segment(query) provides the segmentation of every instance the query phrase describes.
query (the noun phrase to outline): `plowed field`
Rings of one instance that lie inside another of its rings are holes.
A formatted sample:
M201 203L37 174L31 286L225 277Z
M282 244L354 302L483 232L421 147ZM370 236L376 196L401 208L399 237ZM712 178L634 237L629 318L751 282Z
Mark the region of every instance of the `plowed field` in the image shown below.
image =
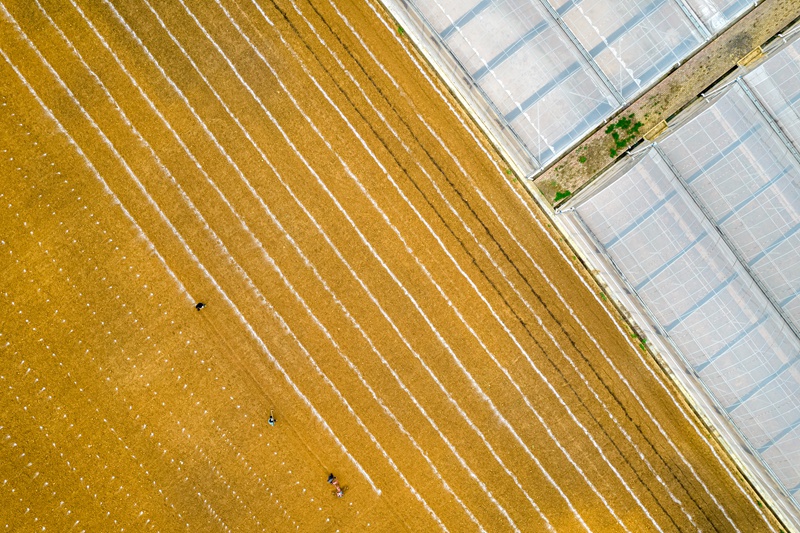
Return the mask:
M0 15L0 523L9 531L632 531L767 531L778 525L598 294L538 209L375 1L235 0L1 0ZM326 479L334 472L346 492L338 499Z

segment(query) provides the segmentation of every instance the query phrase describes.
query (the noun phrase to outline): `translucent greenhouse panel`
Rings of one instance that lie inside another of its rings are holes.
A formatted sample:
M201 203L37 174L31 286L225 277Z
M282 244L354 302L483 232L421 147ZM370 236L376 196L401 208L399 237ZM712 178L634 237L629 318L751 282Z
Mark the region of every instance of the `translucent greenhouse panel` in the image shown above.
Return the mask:
M795 325L800 330L800 243L800 165L739 86L735 84L713 103L710 107L666 137L659 145L681 175L685 183L704 206L713 221L727 237L747 266L759 280L773 301Z
M691 6L694 11L711 31L713 33L717 33L734 20L754 5L753 0L686 0L686 3Z
M800 39L793 42L744 77L746 82L764 105L775 118L783 131L789 137L796 147L800 148Z
M613 96L540 3L527 0L486 0L478 2L447 2L427 0L416 0L415 4L496 108L539 162L545 162L597 125L619 105Z
M641 91L662 74L702 44L704 40L674 0L654 0L650 1L632 0L555 0L551 3L563 20L616 88L626 99Z
M793 429L793 423L800 419L800 388L797 381L791 373L786 373L771 382L738 408L732 414L738 425L750 436L750 440L756 449L763 453L780 442L781 438Z
M553 80L546 81L535 91L516 105L512 111L504 115L506 120L514 129L541 164L547 163L571 144L598 125L618 107L614 99L598 80L593 72L579 68L580 62L576 60L560 71ZM543 74L533 63L521 63L517 68L529 71L531 81ZM500 79L493 79L491 85L499 84ZM508 69L513 71L515 65L508 63ZM491 84L481 82L482 86ZM536 80L537 85L543 80Z
M438 22L434 28L451 49L455 51L465 69L475 80L479 80L487 74L490 69L506 60L543 32L551 28L552 24L545 16L545 11L538 2L522 1L491 1L478 3L464 15L457 17L451 16L451 11L441 2L426 2L419 0L415 3L421 8L426 16L438 13ZM462 2L460 7L467 6L470 2Z
M657 151L651 149L629 168L576 205L576 213L648 307L661 326L753 446L757 449L787 487L794 486L797 470L789 465L798 463L796 431L800 418L800 342L738 260ZM706 154L712 152L699 146L699 152Z
M770 332L784 330L769 323L770 317L766 312L750 327L743 330L735 344L712 355L698 371L703 379L715 392L721 404L731 413L774 380L789 371L797 373L800 363L797 357L797 342L789 335L774 336Z
M779 456L796 459L800 450L796 447L797 441L792 439L784 440L800 426L800 381L796 372L785 372L765 386L730 414L734 421L748 438L755 449L763 456L769 452L772 457ZM785 480L786 487L791 487L792 480Z
M434 30L445 38L457 28L456 22L466 20L477 15L481 10L485 9L491 4L491 0L478 0L471 2L467 2L460 0L441 0L425 1L417 0L414 3L425 16L428 22Z

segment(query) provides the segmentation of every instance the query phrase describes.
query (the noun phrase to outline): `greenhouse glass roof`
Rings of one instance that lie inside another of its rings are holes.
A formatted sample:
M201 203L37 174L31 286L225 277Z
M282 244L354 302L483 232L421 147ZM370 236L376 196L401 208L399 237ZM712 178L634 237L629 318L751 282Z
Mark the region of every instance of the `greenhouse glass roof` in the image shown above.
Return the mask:
M492 106L501 121L510 126L540 166L550 161L653 83L663 74L754 4L739 0L410 0L431 29L452 53Z
M750 72L728 84L684 118L679 117L667 134L642 152L621 162L575 201L573 213L653 315L663 334L667 335L765 465L796 503L800 500L800 258L800 123L800 40L795 40Z

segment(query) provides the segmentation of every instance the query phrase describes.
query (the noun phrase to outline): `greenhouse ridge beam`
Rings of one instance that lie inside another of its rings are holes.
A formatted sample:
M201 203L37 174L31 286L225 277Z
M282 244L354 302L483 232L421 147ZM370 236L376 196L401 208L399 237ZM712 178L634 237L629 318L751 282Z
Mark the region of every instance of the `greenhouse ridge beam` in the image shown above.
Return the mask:
M706 42L713 36L711 32L697 15L692 7L685 2L685 0L674 0L684 14L690 20L693 25L701 34Z
M625 102L625 99L595 61L593 54L583 46L574 34L563 20L560 14L552 6L548 0L542 0L542 4L564 33L583 57L587 63L601 80L617 101L620 106Z
M692 199L697 207L703 214L716 231L718 236L724 241L741 265L756 284L770 303L774 310L800 340L800 333L792 320L788 318L779 302L775 301L770 290L764 284L761 278L752 269L752 262L748 262L728 236L720 227L720 222L706 208L704 202L700 201L695 192L689 185L691 180L687 180L675 166L670 158L656 141L651 146L660 156L672 173ZM714 355L713 359L722 355L725 352ZM709 360L705 363L706 367L713 360ZM742 137L736 141L741 144ZM730 146L723 152L730 151ZM695 368L698 372L703 368ZM667 333L672 328L667 327ZM637 292L640 287L636 287Z
M792 154L796 160L800 163L800 153L790 141L782 129L753 92L745 79L739 76L736 82L758 110L761 115L769 124L775 133L784 145Z

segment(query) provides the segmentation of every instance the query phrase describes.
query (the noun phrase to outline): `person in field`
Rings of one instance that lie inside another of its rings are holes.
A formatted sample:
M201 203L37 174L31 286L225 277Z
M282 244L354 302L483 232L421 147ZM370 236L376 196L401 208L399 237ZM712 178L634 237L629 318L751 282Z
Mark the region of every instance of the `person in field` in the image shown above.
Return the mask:
M339 484L338 480L334 475L333 473L330 473L327 482L334 486L336 496L341 498L342 497L344 492L340 485Z

